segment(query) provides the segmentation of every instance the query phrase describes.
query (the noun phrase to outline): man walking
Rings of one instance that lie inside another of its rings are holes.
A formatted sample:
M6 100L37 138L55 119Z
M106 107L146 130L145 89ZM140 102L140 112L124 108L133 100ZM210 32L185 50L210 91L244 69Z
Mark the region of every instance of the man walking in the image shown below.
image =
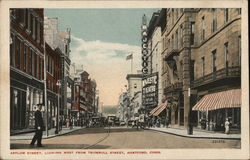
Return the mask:
M35 113L35 127L36 131L34 136L30 144L31 146L35 146L34 145L37 140L37 147L43 147L42 143L41 143L43 132L45 129L44 123L43 120L41 111L42 107L42 104L37 104L37 111Z

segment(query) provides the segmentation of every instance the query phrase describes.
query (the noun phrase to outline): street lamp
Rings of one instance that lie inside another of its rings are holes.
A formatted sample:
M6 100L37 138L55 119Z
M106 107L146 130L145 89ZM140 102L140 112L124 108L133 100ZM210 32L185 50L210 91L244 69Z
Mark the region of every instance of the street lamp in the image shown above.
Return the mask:
M60 110L59 112L60 108L59 106L60 104L60 96L59 98L61 85L61 80L58 80L56 84L58 87L58 101L57 112L56 123L56 127L55 134L58 134L59 132L59 116Z

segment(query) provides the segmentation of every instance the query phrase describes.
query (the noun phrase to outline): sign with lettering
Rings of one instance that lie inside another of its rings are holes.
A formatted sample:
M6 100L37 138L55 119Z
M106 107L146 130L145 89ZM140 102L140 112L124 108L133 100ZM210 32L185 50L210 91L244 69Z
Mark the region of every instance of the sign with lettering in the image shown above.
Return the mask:
M157 72L150 75L144 76L142 80L142 102L146 109L150 109L154 107L158 104L158 72Z

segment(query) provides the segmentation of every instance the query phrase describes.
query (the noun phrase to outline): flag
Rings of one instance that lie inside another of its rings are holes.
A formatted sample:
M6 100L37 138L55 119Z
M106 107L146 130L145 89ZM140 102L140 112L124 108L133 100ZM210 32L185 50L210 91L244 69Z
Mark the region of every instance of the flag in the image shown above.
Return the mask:
M133 54L131 54L127 56L126 59L127 60L133 59Z

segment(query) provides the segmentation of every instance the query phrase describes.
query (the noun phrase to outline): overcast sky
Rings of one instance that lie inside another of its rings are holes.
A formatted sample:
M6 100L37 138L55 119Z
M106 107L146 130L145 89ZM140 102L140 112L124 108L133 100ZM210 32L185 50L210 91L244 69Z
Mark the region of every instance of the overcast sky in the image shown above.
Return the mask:
M131 73L131 61L126 61L126 57L132 52L134 57L133 62L133 73L136 73L137 70L141 70L141 31L140 29L142 17L145 13L148 18L148 22L151 17L153 12L160 10L158 9L45 9L45 16L50 17L58 17L58 27L59 31L64 31L68 28L71 28L71 51L70 56L72 63L76 63L78 65L83 65L84 69L89 73L91 78L96 80L98 89L100 93L100 99L104 106L109 105L118 105L118 98L121 91L125 91L125 85L127 84L126 75Z

